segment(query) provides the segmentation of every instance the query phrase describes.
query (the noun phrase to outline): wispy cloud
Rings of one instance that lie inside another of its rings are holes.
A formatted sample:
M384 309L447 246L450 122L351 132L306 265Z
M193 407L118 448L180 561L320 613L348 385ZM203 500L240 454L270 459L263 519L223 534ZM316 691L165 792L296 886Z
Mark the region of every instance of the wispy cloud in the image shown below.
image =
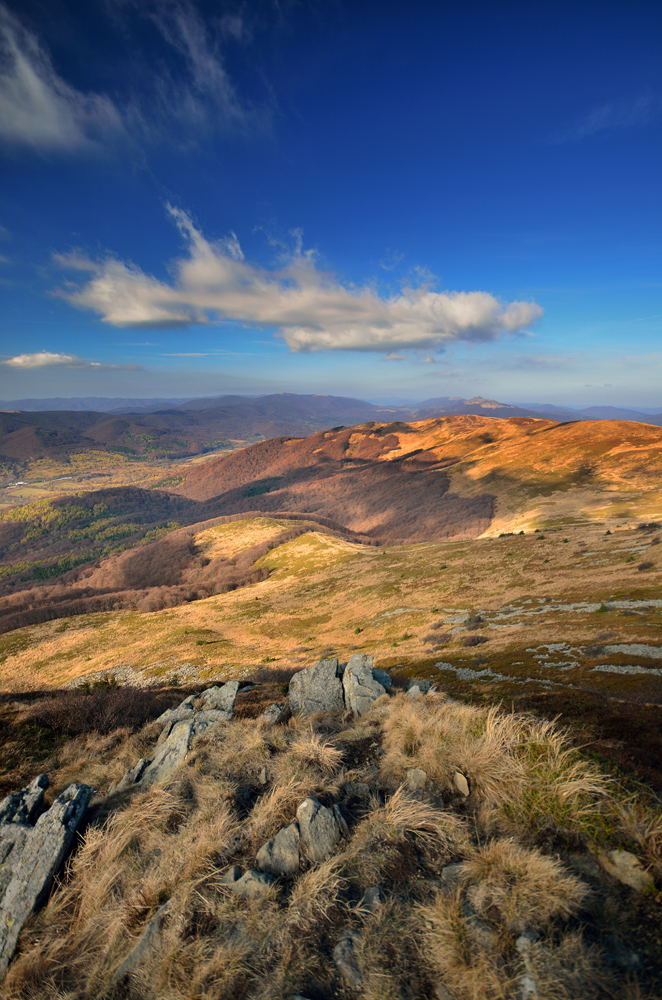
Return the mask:
M439 347L450 341L489 341L504 333L518 333L542 316L542 308L533 302L501 302L488 292L434 291L429 280L415 288L409 285L388 298L381 298L372 287L344 287L333 274L318 267L314 252L295 247L287 261L282 260L272 271L246 262L235 234L215 243L206 240L183 210L167 206L188 246L188 253L175 263L173 283L166 283L146 274L133 264L110 258L96 262L76 254L55 256L61 266L91 274L90 280L79 286L73 284L57 293L77 308L94 310L105 322L117 327L172 327L230 321L277 329L291 351L344 350L375 351Z
M0 140L8 144L28 146L42 150L89 150L98 148L101 135L116 134L124 131L121 116L108 96L81 92L69 85L56 72L47 53L33 34L25 29L4 5L0 5Z
M576 141L593 136L601 132L618 130L647 125L662 118L662 97L648 94L629 101L622 101L607 103L595 109L566 130L562 130L549 137L548 142L554 144Z
M135 77L124 98L79 90L66 81L56 70L45 44L0 2L0 142L6 146L27 147L45 152L97 152L122 140L141 147L163 141L186 143L209 130L265 131L269 127L272 109L269 97L259 106L241 98L225 67L222 45L232 38L235 44L246 42L250 36L240 15L221 19L213 35L213 20L206 24L190 3L162 3L145 1L116 9L116 15L127 19L126 32L131 34L130 16L148 17L166 48L169 57L161 61L158 72L135 60L131 70Z
M107 370L115 369L134 370L140 370L142 366L135 364L125 364L121 365L100 363L83 359L76 355L62 352L39 351L39 352L20 354L9 358L0 362L2 364L17 369L56 368Z

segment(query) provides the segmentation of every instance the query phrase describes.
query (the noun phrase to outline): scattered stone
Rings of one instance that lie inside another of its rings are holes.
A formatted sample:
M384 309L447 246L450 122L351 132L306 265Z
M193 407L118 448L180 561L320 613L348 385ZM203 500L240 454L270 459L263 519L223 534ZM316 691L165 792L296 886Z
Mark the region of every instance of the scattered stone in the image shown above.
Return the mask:
M278 703L272 703L259 717L258 721L266 725L276 725L285 719L286 709Z
M498 939L497 932L487 923L479 917L470 901L465 898L462 903L461 910L469 936L473 943L480 948L488 951L492 950L496 947Z
M335 804L332 808L324 807L316 798L307 798L298 806L297 813L301 845L309 859L314 862L322 861L331 855L342 836L348 836L348 830L347 825L339 809Z
M167 900L156 912L148 923L146 928L138 942L123 962L114 973L111 979L111 985L114 985L131 972L149 955L161 935L162 927L171 905L171 901Z
M257 865L260 870L275 876L290 876L299 871L299 845L300 837L298 823L293 823L283 828L279 832L260 848L257 854Z
M34 826L10 820L0 825L0 862L4 888L0 902L0 978L3 976L12 957L20 932L28 917L46 898L52 882L67 853L94 790L86 785L73 783L69 786L37 820ZM2 801L7 815L17 816L24 807L26 816L34 813L41 801L39 793L43 796L43 776L39 776L40 784L31 783L21 794L22 798L12 813L12 805L5 806L7 800Z
M319 661L315 664L294 674L289 683L289 701L292 712L306 714L344 710L343 687L339 674L339 666L337 658L327 658Z
M333 950L333 959L346 985L352 990L360 990L363 985L363 979L357 953L361 943L361 936L355 929L347 928Z
M373 657L362 654L355 654L349 659L342 678L342 682L346 707L358 716L365 714L377 698L385 693L385 687L374 678L373 663Z
M381 890L378 887L375 886L367 888L365 892L360 904L363 909L366 909L372 913L378 912L383 902Z
M409 792L415 795L424 791L429 780L427 773L422 768L411 768L406 773L405 784Z
M242 875L241 868L237 865L232 865L220 879L220 883L224 885L232 885L240 879Z
M375 681L382 685L385 689L390 690L392 687L393 682L391 677L388 672L379 668L372 667L372 674Z
M453 996L445 986L440 982L435 988L435 994L436 1000L454 1000Z
M248 899L254 899L259 898L267 893L273 884L274 880L269 874L259 872L249 869L245 874L235 881L226 883L236 895Z
M409 680L406 691L408 692L415 687L419 688L419 694L427 694L429 691L432 683L426 679L414 678Z
M636 856L625 850L612 850L599 857L607 872L623 883L638 891L642 891L654 885L654 879L643 867L641 862Z
M528 974L521 977L520 982L520 994L521 1000L537 1000L538 996L539 996L536 981L533 976Z
M263 766L260 771L258 775L258 780L262 785L266 785L268 781L268 775L266 766Z
M417 684L413 686L408 688L406 693L410 698L415 699L421 696L421 691Z
M460 771L454 773L453 783L458 792L466 798L470 795L470 790L468 782L466 778Z

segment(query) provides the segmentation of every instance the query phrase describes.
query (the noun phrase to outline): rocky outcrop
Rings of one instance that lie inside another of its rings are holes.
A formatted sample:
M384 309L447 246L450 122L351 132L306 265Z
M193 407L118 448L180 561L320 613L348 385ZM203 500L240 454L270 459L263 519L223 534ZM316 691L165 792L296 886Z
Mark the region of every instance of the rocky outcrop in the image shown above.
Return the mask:
M250 869L242 875L239 866L233 866L221 880L221 884L226 886L236 895L248 899L256 899L267 893L274 881L273 877L268 874L255 871Z
M234 706L240 683L236 681L230 681L221 686L215 686L205 690L198 696L190 695L176 708L167 710L155 721L159 724L171 727L180 721L195 721L197 730L201 732L211 724L221 720L231 721L233 717ZM199 707L195 708L198 701Z
M370 708L376 699L385 693L385 687L373 677L373 657L362 654L354 654L349 660L345 668L342 679L345 703L346 707L358 716L365 714Z
M294 674L289 683L289 701L292 712L307 714L340 710L344 709L343 687L337 658L327 658L319 661L315 664Z
M294 674L289 684L289 708L292 713L308 715L317 712L327 712L347 709L360 716L369 710L374 701L392 687L392 680L386 672L373 667L373 657L362 654L354 654L345 665L340 665L336 657L325 659Z
M15 948L20 932L28 917L46 898L54 877L60 868L87 808L94 789L82 784L72 784L56 799L51 807L32 823L43 803L44 790L49 784L45 775L41 775L22 791L9 796L0 803L0 941L0 978L4 975Z

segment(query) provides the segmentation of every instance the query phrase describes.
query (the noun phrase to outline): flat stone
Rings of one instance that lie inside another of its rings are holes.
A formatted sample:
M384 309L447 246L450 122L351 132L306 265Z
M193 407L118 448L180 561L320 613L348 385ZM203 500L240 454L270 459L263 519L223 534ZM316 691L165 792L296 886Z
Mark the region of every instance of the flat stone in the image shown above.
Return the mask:
M338 658L327 658L319 661L315 664L294 674L289 683L289 700L291 711L295 714L310 714L318 712L343 711L345 705L343 695L343 686L338 673Z
M273 884L274 880L269 874L258 872L250 869L236 881L227 883L233 892L240 897L248 899L255 899L259 898L267 893Z
M360 990L363 985L363 978L358 959L358 952L361 942L361 936L355 929L347 928L333 950L333 956L334 962L346 985L353 990Z
M459 885L464 868L463 863L459 862L447 865L443 867L440 874L443 888L448 893L453 892Z
M654 879L643 867L641 862L636 856L625 850L612 850L599 857L605 869L614 877L623 883L638 891L642 891L654 885Z
M145 960L156 945L161 934L162 927L171 905L170 899L161 906L151 918L138 942L113 975L110 983L114 985L131 972Z
M221 721L231 721L233 717L232 710L209 709L196 712L191 720L193 728L192 735L200 735Z
M453 781L454 785L458 792L466 798L470 795L470 789L466 777L459 771L454 773Z
M7 880L0 904L0 978L3 976L12 957L20 933L29 915L46 899L54 877L60 868L82 819L94 790L88 786L74 783L69 786L37 820L34 826L11 822L0 827L0 844L4 839L3 832L8 831L12 849L4 855L3 870L11 870L11 877Z
M373 657L362 654L354 654L349 660L343 673L342 682L344 692L345 706L357 716L365 714L376 700L385 693L385 687L373 677Z
M347 825L337 806L330 808L323 806L317 799L307 798L298 806L297 813L301 845L309 859L314 862L322 861L331 855L342 836L348 836Z
M257 865L260 870L275 876L290 876L299 871L300 864L299 857L299 828L297 823L293 823L283 828L279 832L260 848L257 854Z

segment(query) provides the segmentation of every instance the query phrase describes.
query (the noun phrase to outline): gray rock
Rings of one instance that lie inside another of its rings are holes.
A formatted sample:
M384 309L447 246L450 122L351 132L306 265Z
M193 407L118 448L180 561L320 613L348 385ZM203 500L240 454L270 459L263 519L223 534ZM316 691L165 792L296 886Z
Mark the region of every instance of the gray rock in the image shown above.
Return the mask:
M360 990L363 985L363 979L358 957L358 953L361 943L361 936L355 929L347 928L333 950L333 956L334 962L346 985L352 990Z
M369 784L362 782L349 781L342 784L342 794L345 799L357 799L363 802L369 802L373 794Z
M185 759L191 740L196 732L195 720L185 722L179 722L174 725L165 741L160 744L154 757L148 760L141 759L133 767L128 770L117 786L116 791L124 791L133 787L143 791L154 785L167 779Z
M346 707L358 716L365 714L370 708L376 699L385 693L385 687L373 677L373 657L362 654L354 654L349 660L345 669L342 680Z
M521 1000L537 1000L539 995L535 978L528 973L520 978L520 994Z
M220 879L220 884L227 885L232 885L241 878L242 874L241 868L237 865L232 865Z
M411 795L417 797L424 793L429 783L429 778L426 772L420 768L412 768L407 771L404 784Z
M32 825L42 804L45 790L49 785L49 780L46 774L39 774L28 786L17 792L11 793L0 802L0 824L11 822Z
M38 818L34 826L10 822L0 826L0 845L4 841L6 832L10 850L2 849L2 866L6 882L0 905L0 978L4 975L15 948L21 930L28 917L46 898L54 877L64 860L94 790L86 785L72 784L58 797L50 808ZM31 786L27 786L25 798L29 798Z
M236 895L248 899L254 899L259 898L267 893L273 884L274 880L269 874L259 872L249 869L245 874L235 881L226 883Z
M365 892L360 904L362 908L367 909L369 912L374 913L378 912L383 902L382 894L378 886L368 887Z
M289 704L292 712L307 714L343 710L344 704L342 683L338 675L338 658L330 658L319 661L312 666L304 669L293 675L289 685Z
M192 735L200 735L221 721L231 721L233 716L233 712L227 710L210 709L196 712L191 720L193 728Z
M159 724L164 725L167 723L173 723L186 720L192 717L194 710L194 705L195 695L190 695L176 708L168 709L160 716L155 720Z
M114 985L131 972L147 958L157 943L162 931L162 927L171 905L171 901L167 900L153 915L138 942L129 954L117 969L111 979L111 985Z
M268 781L268 774L266 766L263 766L258 774L258 780L262 785L266 785Z
M275 725L281 722L284 718L286 711L284 707L277 703L273 703L259 716L258 721L266 725Z
M484 950L490 951L496 947L498 940L498 934L489 924L480 918L469 900L465 898L462 903L461 910L469 937L473 944Z
M393 682L391 677L386 671L379 668L373 668L372 671L373 678L387 690L391 690Z
M420 694L427 694L431 687L431 683L429 680L417 678L412 678L408 683L406 691L408 691L415 687L418 687Z
M229 681L220 687L216 686L210 688L202 692L200 696L202 706L204 710L219 710L229 712L231 719L234 708L235 702L239 688L239 682L235 681Z
M297 813L301 845L308 858L314 862L322 861L331 855L342 836L348 836L347 825L337 805L330 808L322 806L317 799L307 798L298 806Z
M654 885L654 878L644 869L640 860L630 852L623 850L612 850L599 857L604 868L614 877L625 884L636 890L641 891Z
M421 696L422 693L418 685L413 685L406 690L406 693L410 698L415 699Z
M279 832L260 848L257 854L257 865L260 870L275 876L290 876L299 871L299 828L297 823L293 823L283 828Z
M435 994L436 1000L454 1000L453 994L446 988L444 984L440 983L435 986Z

